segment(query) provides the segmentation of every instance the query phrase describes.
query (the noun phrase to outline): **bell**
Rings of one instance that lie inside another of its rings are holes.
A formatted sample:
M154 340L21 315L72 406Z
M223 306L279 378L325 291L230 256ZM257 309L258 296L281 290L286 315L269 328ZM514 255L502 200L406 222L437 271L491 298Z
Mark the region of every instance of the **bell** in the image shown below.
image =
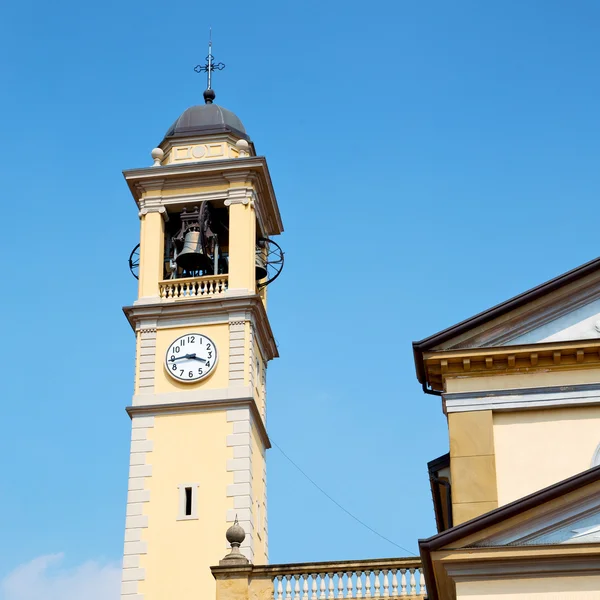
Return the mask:
M191 272L206 269L209 262L202 249L201 236L199 231L190 230L185 235L183 248L176 258L177 265L186 271Z
M257 282L267 277L268 273L263 249L257 247L255 255L255 276Z

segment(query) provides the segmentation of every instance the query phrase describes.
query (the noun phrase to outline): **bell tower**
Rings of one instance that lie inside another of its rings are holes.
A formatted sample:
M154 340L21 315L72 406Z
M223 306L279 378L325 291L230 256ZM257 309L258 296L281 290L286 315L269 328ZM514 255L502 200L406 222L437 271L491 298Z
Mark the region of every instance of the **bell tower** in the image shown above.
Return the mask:
M257 156L254 145L237 116L213 102L215 95L209 84L203 105L190 107L171 125L159 146L152 151L153 165L123 172L139 210L140 242L130 257L130 268L139 281L138 298L123 310L137 338L133 403L127 409L132 425L121 600L189 600L214 598L214 581L209 567L218 563L226 549L224 532L237 518L247 534L241 550L255 564L267 563L268 553L265 451L270 447L266 426L266 371L268 362L279 355L267 315L267 284L277 277L283 265L283 254L272 238L284 230L265 158ZM209 74L215 67L210 51L205 68Z

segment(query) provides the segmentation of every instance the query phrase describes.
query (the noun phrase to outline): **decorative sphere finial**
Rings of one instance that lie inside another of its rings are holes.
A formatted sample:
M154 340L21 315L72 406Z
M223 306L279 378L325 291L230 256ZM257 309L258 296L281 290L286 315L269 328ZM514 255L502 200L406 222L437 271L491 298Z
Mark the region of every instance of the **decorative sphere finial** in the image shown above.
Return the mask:
M233 525L229 527L226 533L226 537L231 546L231 552L223 558L220 562L221 565L234 563L239 564L246 564L250 561L240 552L240 547L246 536L244 529L240 525L236 517Z
M155 167L161 166L161 161L164 157L164 151L160 148L156 147L158 148L154 148L151 152L151 156L154 162L153 165Z
M237 140L235 144L239 151L239 156L241 157L245 157L249 156L249 144L246 139L240 138L242 139Z
M204 98L206 104L212 104L216 96L216 95L213 89L206 89L203 94Z

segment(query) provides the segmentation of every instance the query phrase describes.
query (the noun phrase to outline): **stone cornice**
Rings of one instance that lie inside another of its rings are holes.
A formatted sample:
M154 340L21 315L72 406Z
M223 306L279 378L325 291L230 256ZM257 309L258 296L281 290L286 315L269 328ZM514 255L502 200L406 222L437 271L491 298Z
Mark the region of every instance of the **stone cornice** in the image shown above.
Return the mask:
M202 184L206 184L209 180L220 181L227 184L248 182L257 188L257 202L260 206L262 224L265 235L276 235L283 232L283 226L267 163L265 157L248 157L232 159L205 161L128 170L122 172L139 209L144 208L146 204L142 194L149 189L155 192L152 196L152 203L164 204L180 202L181 198L171 197L167 200L162 199L162 189L172 187L183 180L186 186ZM222 199L227 200L227 193ZM232 192L237 188L231 187Z
M423 355L427 381L433 390L444 391L444 380L448 377L460 377L483 376L504 373L520 373L541 370L546 371L600 368L600 339L515 346L508 346L492 348L483 348L428 352Z
M237 320L239 313L248 313L254 323L261 347L264 351L266 360L270 360L279 356L274 337L263 302L258 295L249 295L247 296L237 296L178 301L160 302L149 304L142 304L124 307L123 310L132 328L136 330L141 322L146 323L150 320L156 320L160 326L160 320L192 318L209 316L213 317L226 316L228 320L231 313Z
M128 406L126 410L130 417L137 416L153 416L159 414L171 414L185 412L196 412L200 410L215 409L226 410L233 407L249 407L252 417L252 422L256 428L266 449L271 448L270 440L264 423L259 411L253 398L241 398L237 399L223 399L207 401L196 401L155 405Z

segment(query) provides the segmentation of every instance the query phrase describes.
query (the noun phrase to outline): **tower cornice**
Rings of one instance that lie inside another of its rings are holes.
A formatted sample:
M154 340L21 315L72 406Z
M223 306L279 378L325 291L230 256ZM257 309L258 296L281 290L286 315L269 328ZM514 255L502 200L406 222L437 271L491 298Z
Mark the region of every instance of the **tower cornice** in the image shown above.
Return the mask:
M283 225L265 156L217 160L127 170L122 173L139 208L144 209L149 202L162 206L176 205L190 200L189 193L183 199L172 193L165 195L164 191L168 189L172 190L185 182L185 188L196 182L206 184L208 179L212 179L215 184L222 183L224 187L222 192L211 192L211 197L198 195L198 200L207 199L222 199L225 203L229 198L228 189L235 190L239 196L239 187L246 181L254 185L258 201L261 207L260 211L266 235L277 235L283 232Z
M123 311L134 331L143 327L143 323L163 321L177 321L207 317L217 317L241 316L253 321L255 326L259 345L264 352L266 360L270 360L279 356L278 350L263 302L259 295L246 295L204 299L154 303L133 305L124 307Z

